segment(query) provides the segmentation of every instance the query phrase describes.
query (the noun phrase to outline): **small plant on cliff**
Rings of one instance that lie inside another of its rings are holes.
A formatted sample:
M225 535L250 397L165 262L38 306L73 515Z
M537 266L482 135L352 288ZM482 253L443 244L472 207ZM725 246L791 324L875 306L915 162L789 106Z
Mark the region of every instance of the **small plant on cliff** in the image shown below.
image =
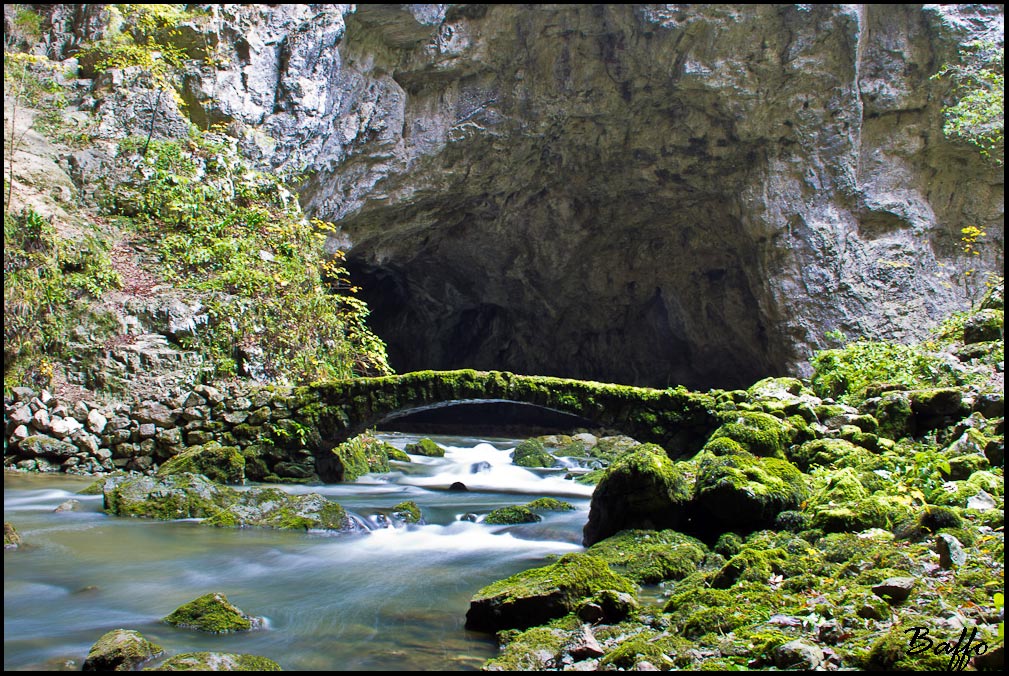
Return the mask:
M919 347L883 341L858 340L842 348L825 350L816 354L811 361L814 372L810 382L813 389L820 397L833 397L845 403L856 404L863 400L868 386L875 383L888 383L910 388L962 385L971 376L955 368L946 360Z
M45 385L52 374L52 359L58 356L66 341L72 318L83 310L82 301L98 297L107 290L120 286L119 276L113 269L107 252L97 239L88 237L72 240L61 238L48 220L31 209L16 213L4 213L4 367L5 385L32 382Z
M933 79L947 79L953 83L955 102L943 109L945 120L943 130L948 137L961 139L977 147L981 154L999 166L1003 165L1004 151L1004 48L990 41L977 40L963 45L959 52L959 63L944 65Z
M187 140L165 141L130 138L120 143L118 162L128 177L106 195L110 210L133 221L158 244L166 277L209 294L208 306L213 316L210 325L193 336L187 347L201 349L215 360L221 375L233 375L236 369L261 379L303 381L389 373L384 344L366 327L367 306L355 296L340 255L326 258L322 245L331 226L306 220L295 197L277 177L252 170L239 155L236 140L214 129L207 132L194 131Z

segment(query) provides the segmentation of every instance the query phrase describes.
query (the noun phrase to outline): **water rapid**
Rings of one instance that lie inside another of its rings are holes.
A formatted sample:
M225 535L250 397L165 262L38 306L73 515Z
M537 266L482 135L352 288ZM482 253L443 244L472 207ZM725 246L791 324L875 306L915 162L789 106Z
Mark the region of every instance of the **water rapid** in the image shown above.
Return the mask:
M102 512L102 497L76 494L92 480L68 476L4 474L4 520L15 524L25 545L4 555L4 670L79 669L90 647L104 633L117 627L138 630L173 654L202 650L264 655L290 670L474 670L497 651L492 637L463 629L469 599L480 587L524 569L546 563L551 555L580 550L581 529L586 520L591 489L564 478L563 470L527 470L510 464L515 440L433 437L447 449L445 458L412 457L412 463L396 463L389 474L365 476L356 483L320 486L279 486L289 492L318 492L348 508L367 530L354 534L309 533L255 529L219 529L188 521L164 522L108 516ZM170 627L159 620L180 605L210 591L220 591L245 612L267 618L266 630L219 636ZM492 509L526 502L541 496L559 497L577 506L574 512L545 513L541 523L493 527L480 521ZM422 525L398 526L388 516L392 506L408 499L417 502L425 518ZM383 437L401 449L418 437L390 432ZM80 501L75 511L53 511L68 499ZM467 491L447 490L455 482L465 483Z

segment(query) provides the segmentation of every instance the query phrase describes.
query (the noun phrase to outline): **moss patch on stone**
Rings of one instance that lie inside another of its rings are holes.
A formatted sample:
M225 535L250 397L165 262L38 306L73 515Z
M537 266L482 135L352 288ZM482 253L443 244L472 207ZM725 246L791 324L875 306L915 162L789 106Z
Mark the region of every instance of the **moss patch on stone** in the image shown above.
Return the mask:
M545 448L542 442L538 439L524 439L517 445L512 454L513 464L524 467L552 467L555 462L555 458Z
M655 584L668 580L680 580L695 572L705 558L707 550L703 543L695 538L672 530L655 531L626 530L590 546L588 553L601 558L615 571L640 584Z
M245 480L246 458L238 446L223 446L216 442L212 441L202 445L192 446L163 463L158 471L158 476L166 476L183 473L202 474L219 483L242 484Z
M145 663L165 653L161 646L148 640L139 632L132 630L116 629L101 636L90 649L82 667L82 671L136 671Z
M181 606L163 619L165 623L184 628L210 633L219 634L250 630L263 625L263 619L251 617L229 602L225 595L217 592L206 594Z
M525 523L533 523L541 521L543 518L525 506L509 506L493 510L485 517L484 523L492 525L507 525Z
M573 553L564 555L556 562L545 567L528 570L487 586L477 592L471 600L466 622L467 628L479 631L494 631L507 628L525 628L542 624L573 611L579 601L605 588L633 594L636 589L632 582L612 572L601 558L586 554Z
M405 452L409 454L430 457L444 457L445 451L443 448L429 438L422 438L417 442L409 444L405 447Z
M157 666L156 670L161 671L283 671L282 667L275 661L265 657L255 655L213 652L195 652L176 655Z

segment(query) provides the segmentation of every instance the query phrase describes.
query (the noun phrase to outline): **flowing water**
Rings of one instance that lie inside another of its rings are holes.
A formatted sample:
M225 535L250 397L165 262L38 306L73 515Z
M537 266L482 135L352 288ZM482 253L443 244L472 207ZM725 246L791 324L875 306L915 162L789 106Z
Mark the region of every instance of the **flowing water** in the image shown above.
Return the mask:
M447 449L446 458L413 457L413 463L394 463L393 473L367 476L352 484L280 487L290 492L318 492L343 505L372 530L352 535L206 527L192 521L165 522L105 516L101 497L75 494L93 480L66 476L4 474L4 519L16 525L25 544L20 550L4 553L4 670L79 668L91 645L105 632L118 628L136 629L172 654L205 650L263 655L289 670L473 670L497 652L492 636L464 630L470 596L488 583L547 562L550 555L580 550L581 529L586 520L591 488L563 479L564 471L532 471L511 465L510 452L516 440L432 437ZM244 612L267 618L266 630L218 636L170 627L159 621L179 606L207 592L222 592ZM556 496L577 506L576 512L544 513L542 522L517 526L493 526L465 520L505 505L522 504L540 496ZM413 499L424 513L425 524L394 528L384 516L395 503ZM419 437L389 432L381 436L401 449ZM78 511L53 511L68 498L80 500ZM467 493L445 490L456 480L467 484Z

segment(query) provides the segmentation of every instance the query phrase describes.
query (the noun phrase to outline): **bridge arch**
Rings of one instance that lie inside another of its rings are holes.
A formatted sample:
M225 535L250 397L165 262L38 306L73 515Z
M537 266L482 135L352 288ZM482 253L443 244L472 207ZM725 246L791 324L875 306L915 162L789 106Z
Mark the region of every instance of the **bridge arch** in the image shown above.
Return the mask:
M579 417L595 427L612 429L644 442L661 444L673 458L695 453L719 424L712 395L691 392L682 387L663 390L541 376L527 376L497 371L456 370L452 371L425 371L393 376L325 382L295 389L292 401L298 420L312 431L309 446L315 458L316 471L323 481L337 481L338 471L331 452L335 446L393 416L412 410L450 405L454 402L505 401L531 405Z

